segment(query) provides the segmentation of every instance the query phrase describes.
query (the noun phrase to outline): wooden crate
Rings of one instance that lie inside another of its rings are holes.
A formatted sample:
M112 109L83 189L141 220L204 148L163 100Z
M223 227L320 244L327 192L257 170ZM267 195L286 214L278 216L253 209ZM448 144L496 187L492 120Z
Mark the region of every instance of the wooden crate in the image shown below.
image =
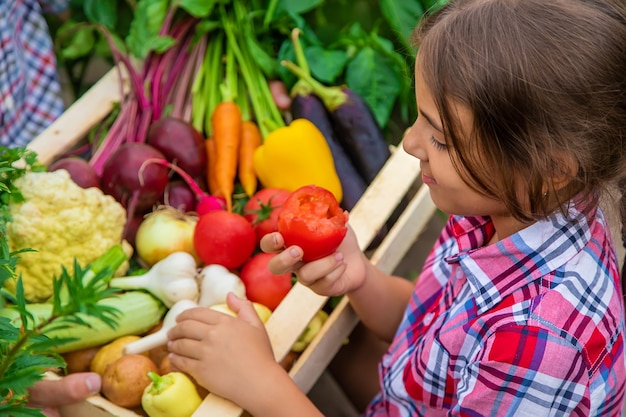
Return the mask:
M383 271L392 272L418 237L436 210L425 186L415 187L420 173L419 162L398 147L376 178L350 213L350 223L363 250L367 248L378 232L392 216L397 219L382 242L372 254L371 259ZM114 102L119 100L128 90L128 83L124 73L112 68L106 75L78 100L52 125L28 146L38 153L42 162L49 163L80 142L89 129L110 113ZM301 355L290 371L291 377L304 392L308 393L359 320L344 297L313 341ZM282 360L316 313L325 305L327 298L319 295L297 283L267 321L266 326L277 362ZM62 411L63 417L106 416L137 417L136 413L116 406L100 396L95 396L82 403L66 407ZM244 411L238 405L210 393L195 413L193 417L233 417L242 415Z

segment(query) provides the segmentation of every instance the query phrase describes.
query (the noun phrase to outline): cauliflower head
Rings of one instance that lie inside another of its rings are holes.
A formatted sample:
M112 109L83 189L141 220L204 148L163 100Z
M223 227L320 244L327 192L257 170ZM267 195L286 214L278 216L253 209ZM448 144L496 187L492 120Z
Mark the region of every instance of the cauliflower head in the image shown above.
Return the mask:
M122 243L127 211L113 197L106 195L98 188L82 188L72 181L68 172L63 169L51 172L29 172L14 182L24 198L23 202L10 204L9 208L12 219L7 225L8 244L12 251L30 247L36 251L20 253L16 273L22 276L26 299L30 302L40 302L49 298L53 291L53 279L61 273L63 265L72 274L75 257L80 265L85 266L106 252L112 245ZM14 291L15 284L14 280L8 280L8 290Z

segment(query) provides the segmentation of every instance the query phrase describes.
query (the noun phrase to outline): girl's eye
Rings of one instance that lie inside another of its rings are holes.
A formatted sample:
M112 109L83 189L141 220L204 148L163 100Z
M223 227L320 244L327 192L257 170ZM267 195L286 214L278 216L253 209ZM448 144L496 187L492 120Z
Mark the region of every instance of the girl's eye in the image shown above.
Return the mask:
M445 150L447 149L447 145L438 141L434 136L435 135L431 135L430 140L437 150Z

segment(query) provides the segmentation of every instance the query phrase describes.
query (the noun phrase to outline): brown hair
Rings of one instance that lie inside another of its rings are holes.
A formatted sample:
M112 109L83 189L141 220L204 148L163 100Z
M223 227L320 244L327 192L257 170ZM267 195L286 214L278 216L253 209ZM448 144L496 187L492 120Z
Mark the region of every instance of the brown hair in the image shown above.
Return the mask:
M436 102L455 167L467 182L478 191L503 201L517 219L526 220L545 216L578 193L593 207L598 203L599 191L624 175L626 116L626 9L623 0L451 0L446 6L423 20L416 30L419 69ZM470 137L461 138L458 122L452 110L454 102L466 105L473 114L474 124ZM518 194L520 185L527 185L530 207L525 209ZM549 179L567 174L568 185L559 190Z

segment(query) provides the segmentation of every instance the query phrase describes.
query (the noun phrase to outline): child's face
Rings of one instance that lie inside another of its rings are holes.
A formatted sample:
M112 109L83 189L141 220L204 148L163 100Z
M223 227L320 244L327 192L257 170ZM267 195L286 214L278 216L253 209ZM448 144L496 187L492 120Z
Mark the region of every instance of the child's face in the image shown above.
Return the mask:
M461 177L455 169L450 156L449 149L443 134L442 125L434 100L423 79L418 68L416 68L416 98L419 110L418 117L404 139L403 146L406 151L421 161L422 181L429 187L431 196L436 206L446 213L469 216L499 216L506 215L507 211L502 203L479 193L472 189ZM468 108L459 103L453 108L457 113L463 132L469 132L472 125L472 115Z

